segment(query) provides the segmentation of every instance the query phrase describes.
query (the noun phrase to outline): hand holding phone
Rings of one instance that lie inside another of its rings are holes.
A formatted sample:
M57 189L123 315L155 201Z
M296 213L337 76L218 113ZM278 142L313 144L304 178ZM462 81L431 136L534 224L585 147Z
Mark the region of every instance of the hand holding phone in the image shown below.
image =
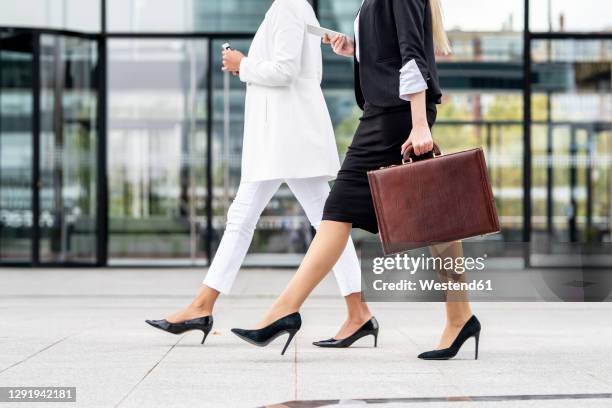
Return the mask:
M349 57L353 57L355 52L355 48L352 40L343 35L344 34L336 35L330 38L327 33L324 36L323 43L330 44L335 54L342 56Z
M225 72L231 72L234 76L238 76L239 74L240 63L245 56L239 51L234 50L229 43L222 44L223 54L223 65L222 70Z

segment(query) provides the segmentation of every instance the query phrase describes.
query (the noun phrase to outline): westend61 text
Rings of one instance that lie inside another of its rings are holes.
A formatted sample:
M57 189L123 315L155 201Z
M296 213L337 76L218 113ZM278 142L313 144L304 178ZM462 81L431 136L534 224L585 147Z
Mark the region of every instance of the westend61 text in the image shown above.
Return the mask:
M493 291L491 280L477 280L469 282L438 282L434 280L418 280L417 282L409 280L401 280L397 282L385 282L381 280L375 280L373 283L374 290L379 291L414 291L418 290L427 291Z

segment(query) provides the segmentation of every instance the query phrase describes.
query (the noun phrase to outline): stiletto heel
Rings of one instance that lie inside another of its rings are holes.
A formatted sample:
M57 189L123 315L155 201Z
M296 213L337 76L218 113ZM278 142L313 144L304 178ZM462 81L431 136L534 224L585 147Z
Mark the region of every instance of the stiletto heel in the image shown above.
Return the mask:
M343 348L350 347L353 343L359 339L370 335L374 335L374 347L377 347L377 336L378 338L379 325L375 317L373 317L369 320L360 328L350 336L344 339L340 339L330 338L330 339L313 342L313 345L320 347L329 348Z
M261 347L267 346L271 342L278 337L286 333L290 334L281 353L283 356L292 339L301 327L301 317L298 311L279 319L262 329L250 330L235 328L231 329L232 332L242 339L251 344Z
M289 335L285 345L281 353L281 355L283 355L290 344L293 338L297 332L299 330L295 330L288 330Z
M205 344L204 343L207 337L210 332L210 330L202 330L202 331L204 334L203 338L201 342L201 344Z
M160 320L146 320L146 323L160 330L173 334L181 334L193 330L199 330L203 332L204 336L201 344L203 344L213 327L213 317L211 315L175 323L171 323L164 319Z
M429 351L420 354L417 358L428 360L446 360L455 357L461 348L465 341L473 337L475 338L475 359L477 360L478 356L479 338L481 329L481 325L477 318L473 315L465 324L449 348Z

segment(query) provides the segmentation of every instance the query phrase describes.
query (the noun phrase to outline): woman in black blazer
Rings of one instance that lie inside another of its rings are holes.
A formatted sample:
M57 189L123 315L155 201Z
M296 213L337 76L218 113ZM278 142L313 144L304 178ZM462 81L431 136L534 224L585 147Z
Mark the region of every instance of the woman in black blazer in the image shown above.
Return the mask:
M255 330L233 329L234 333L253 344L264 345L280 333L286 332L290 334L286 347L301 324L299 309L309 294L331 269L342 251L353 227L379 233L366 171L401 163L404 151L412 144L416 155L426 154L434 148L430 129L436 120L436 104L442 102L434 50L447 54L451 50L442 23L442 14L439 0L364 0L355 22L355 42L340 35L328 40L336 54L354 58L355 74L355 92L358 105L364 111L354 138L326 203L320 228L297 272L284 291ZM420 355L423 359L443 359L453 357L466 339L479 336L480 324L473 314L465 297L460 301L446 302L447 324L437 349ZM346 339L331 339L315 343L320 346L337 347L341 344L372 333L373 327L363 327ZM461 256L461 247L458 243L445 246L445 255ZM431 248L434 254L440 253L440 248Z

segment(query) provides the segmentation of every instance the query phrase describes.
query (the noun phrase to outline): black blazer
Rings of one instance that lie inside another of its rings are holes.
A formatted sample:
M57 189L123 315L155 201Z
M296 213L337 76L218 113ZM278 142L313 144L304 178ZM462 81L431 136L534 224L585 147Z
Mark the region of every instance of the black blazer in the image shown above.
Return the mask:
M440 103L442 94L440 88L436 66L432 30L432 19L429 0L365 0L360 10L359 31L360 62L354 59L355 73L355 92L358 105L363 109L365 100L378 107L392 107L410 104L399 97L399 83L400 69L410 61L414 59L428 87L426 94L427 102Z

